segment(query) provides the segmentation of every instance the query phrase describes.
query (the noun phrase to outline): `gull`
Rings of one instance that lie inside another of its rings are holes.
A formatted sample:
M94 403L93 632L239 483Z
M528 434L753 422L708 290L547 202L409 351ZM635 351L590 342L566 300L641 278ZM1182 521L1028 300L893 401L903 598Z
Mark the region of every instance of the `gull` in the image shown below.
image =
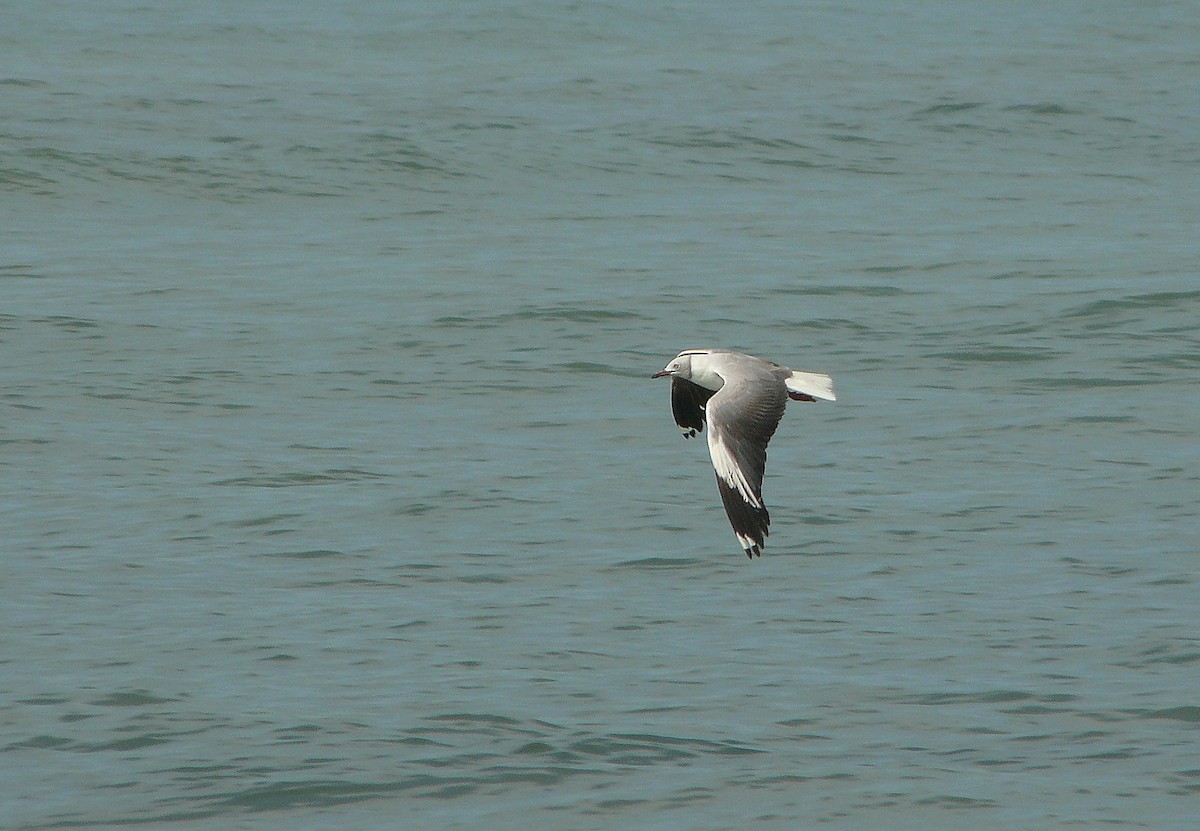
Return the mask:
M724 349L689 349L683 351L651 378L672 377L671 399L673 416L685 439L693 437L708 424L707 442L721 497L732 528L748 558L761 555L771 520L761 494L767 447L783 415L788 399L800 401L836 400L830 376L818 373L795 371L772 361Z

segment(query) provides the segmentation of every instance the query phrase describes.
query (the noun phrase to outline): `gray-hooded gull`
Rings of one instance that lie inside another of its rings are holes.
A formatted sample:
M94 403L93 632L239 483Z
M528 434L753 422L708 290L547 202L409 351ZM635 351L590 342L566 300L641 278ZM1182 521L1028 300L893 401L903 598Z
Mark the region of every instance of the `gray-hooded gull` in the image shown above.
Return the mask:
M768 444L782 418L788 399L800 401L836 400L829 375L797 371L764 359L724 349L691 349L680 352L665 368L650 377L672 376L672 413L685 438L693 437L708 424L707 440L720 494L733 530L748 557L760 556L771 522L761 494Z

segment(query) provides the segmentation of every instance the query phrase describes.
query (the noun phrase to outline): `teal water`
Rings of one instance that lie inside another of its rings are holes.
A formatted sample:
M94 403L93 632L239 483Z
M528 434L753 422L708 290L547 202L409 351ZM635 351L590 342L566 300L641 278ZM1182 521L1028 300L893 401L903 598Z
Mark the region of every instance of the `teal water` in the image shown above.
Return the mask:
M13 3L0 30L0 528L0 828L604 828L1193 828L1200 785L1200 638L1197 633L1200 364L1200 106L1194 93L1200 28L1191 3L757 4L634 4L597 4L127 4ZM835 376L838 403L791 407L771 447L765 491L774 522L764 558L747 563L726 523L703 444L679 441L664 383L647 379L682 347L724 345Z

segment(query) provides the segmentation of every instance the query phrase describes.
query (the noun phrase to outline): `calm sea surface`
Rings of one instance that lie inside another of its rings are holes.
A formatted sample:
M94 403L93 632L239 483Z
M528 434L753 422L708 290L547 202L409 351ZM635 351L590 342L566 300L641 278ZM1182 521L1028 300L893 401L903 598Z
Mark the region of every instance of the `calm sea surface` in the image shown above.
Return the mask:
M1200 810L1200 104L1200 21L1194 2L1059 2L459 3L7 3L0 42L0 828L347 829L1191 829ZM836 378L838 403L792 406L772 444L765 488L773 530L763 559L747 562L725 520L703 443L680 441L665 383L647 379L682 347L731 346Z

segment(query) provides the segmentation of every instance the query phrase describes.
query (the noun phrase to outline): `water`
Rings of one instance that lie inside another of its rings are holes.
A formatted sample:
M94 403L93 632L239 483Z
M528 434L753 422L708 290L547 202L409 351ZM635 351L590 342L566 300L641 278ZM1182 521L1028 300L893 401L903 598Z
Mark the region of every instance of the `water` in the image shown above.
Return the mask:
M0 521L5 532L0 577L0 826L7 828L732 828L1193 828L1200 782L1200 640L1196 637L1200 372L1196 17L1191 3L759 4L636 4L599 4L123 4L13 4L0 39L0 350ZM678 440L664 383L647 380L681 347L724 344L836 377L839 403L791 407L772 446L765 490L774 531L761 561L746 562L726 524L703 446Z

